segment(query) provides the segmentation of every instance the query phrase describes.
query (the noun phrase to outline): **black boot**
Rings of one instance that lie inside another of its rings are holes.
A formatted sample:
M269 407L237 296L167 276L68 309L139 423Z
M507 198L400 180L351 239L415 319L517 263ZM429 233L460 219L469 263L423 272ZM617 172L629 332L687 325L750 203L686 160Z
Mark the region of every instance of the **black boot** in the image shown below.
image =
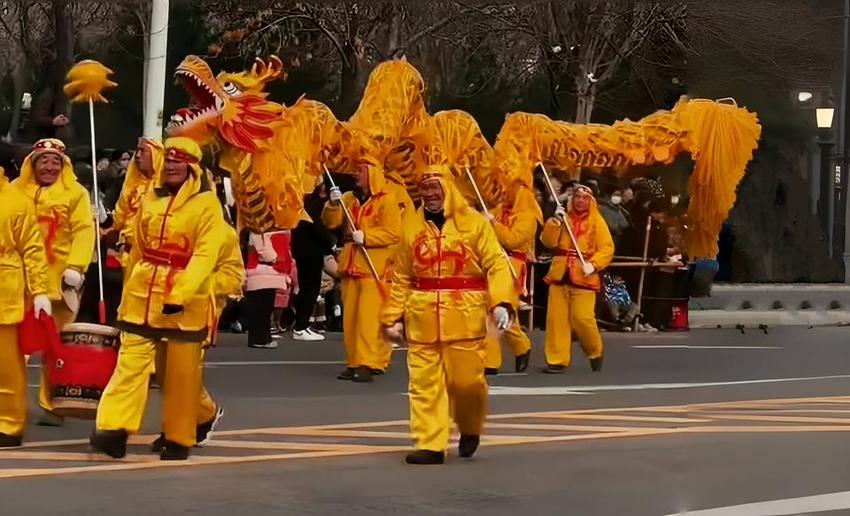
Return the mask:
M531 350L523 354L516 356L515 361L515 370L517 373L521 373L525 372L528 368L530 360L530 356Z
M336 379L349 381L353 379L354 375L354 369L350 367L348 368L347 368L341 373L336 377L338 378Z
M461 434L458 449L460 457L469 458L475 453L480 443L480 436L473 434Z
M550 364L540 370L545 374L561 374L565 373L566 367L562 365L552 365Z
M160 455L160 459L164 461L175 460L186 460L189 455L189 448L165 439L163 448Z
M485 368L484 372L485 376L494 376L498 375L499 371L499 369L495 368Z
M369 383L373 382L373 373L371 368L362 366L355 369L353 374L352 381L358 383Z
M151 444L151 452L156 453L161 453L164 447L165 439L165 434L161 433L158 438L155 439Z
M600 372L602 368L603 362L603 358L601 355L600 357L594 358L589 360L590 364L590 366L593 372Z
M5 448L18 447L22 445L22 435L11 435L3 433L0 433L0 448Z
M90 445L95 449L113 458L119 459L126 456L126 447L128 435L126 431L121 430L109 431L95 431L90 438Z
M428 450L417 450L406 455L406 463L417 465L432 465L443 464L445 459L443 452L440 452Z

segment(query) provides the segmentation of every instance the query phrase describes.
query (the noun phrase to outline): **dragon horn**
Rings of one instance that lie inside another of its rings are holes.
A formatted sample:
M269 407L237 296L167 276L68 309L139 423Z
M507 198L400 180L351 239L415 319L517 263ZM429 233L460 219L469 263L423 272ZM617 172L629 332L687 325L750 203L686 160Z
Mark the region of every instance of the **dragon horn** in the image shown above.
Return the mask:
M282 61L276 55L271 55L268 59L268 63L259 57L255 59L255 63L251 70L251 74L259 81L265 83L282 77L284 73Z

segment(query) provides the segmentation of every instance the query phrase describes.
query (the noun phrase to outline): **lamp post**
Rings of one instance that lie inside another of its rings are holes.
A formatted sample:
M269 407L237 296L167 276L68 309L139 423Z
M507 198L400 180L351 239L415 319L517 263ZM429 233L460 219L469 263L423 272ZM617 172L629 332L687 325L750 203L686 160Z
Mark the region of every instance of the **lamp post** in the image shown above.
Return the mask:
M816 109L816 120L819 134L818 145L820 149L819 193L817 213L823 230L830 238L830 248L832 252L832 228L830 222L833 218L831 213L836 206L833 198L834 182L830 169L831 150L834 143L830 139L835 111L834 107L826 106ZM835 187L840 187L840 183Z

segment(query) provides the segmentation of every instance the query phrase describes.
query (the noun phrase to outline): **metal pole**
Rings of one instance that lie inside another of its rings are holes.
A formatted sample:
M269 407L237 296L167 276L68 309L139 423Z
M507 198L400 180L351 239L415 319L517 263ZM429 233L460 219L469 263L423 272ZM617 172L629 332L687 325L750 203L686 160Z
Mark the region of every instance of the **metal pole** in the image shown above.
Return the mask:
M564 214L563 219L569 237L583 267L586 265L586 261L580 249L576 238L575 237L570 225L566 214ZM561 207L557 194L555 191L545 167L541 162L539 165L544 174L545 179L551 194L556 203L559 208Z
M98 179L95 134L94 109L94 103L92 99L89 99L90 130L91 136L91 152L93 184L93 193L95 208L95 222L98 226L101 202L99 198ZM99 320L100 324L106 324L106 317L104 297L103 278L103 270L102 265L100 229L97 226L95 231L96 237L97 268L99 293Z
M146 73L144 93L144 123L143 136L150 138L158 139L162 137L163 127L163 117L166 75L169 8L169 0L153 0L151 10L149 44L145 69Z
M468 178L472 185L480 204L481 208L484 213L490 213L475 181L468 167L464 167ZM509 269L514 280L518 280L518 274L513 266L512 259L503 246L502 248L503 254L507 261Z
M646 272L646 268L642 268L640 273L639 286L637 300L638 315L634 321L634 331L637 331L640 320L640 314L642 307L642 299ZM643 251L643 261L646 262L648 257L648 252L651 228L652 216L647 217L645 236Z

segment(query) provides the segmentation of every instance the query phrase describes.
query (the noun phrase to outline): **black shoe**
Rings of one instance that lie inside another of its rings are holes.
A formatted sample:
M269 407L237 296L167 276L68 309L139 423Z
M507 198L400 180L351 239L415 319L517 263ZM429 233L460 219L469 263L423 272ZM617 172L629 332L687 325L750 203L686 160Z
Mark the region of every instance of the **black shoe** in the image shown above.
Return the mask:
M165 441L165 434L161 433L158 438L155 439L151 444L151 449L150 447L151 452L156 453L161 453L164 447Z
M165 439L163 448L160 455L160 459L164 461L173 460L184 460L188 459L189 453L189 448Z
M566 367L562 365L552 365L550 364L540 370L545 374L562 374L566 371Z
M354 368L348 367L350 368L347 368L341 373L336 377L338 378L336 379L349 381L353 379L354 375Z
M369 383L373 382L373 372L371 368L363 366L354 369L353 374L352 381L358 383Z
M0 433L0 448L5 448L18 447L22 445L22 435L11 435L3 433Z
M531 350L523 354L516 356L515 361L515 370L517 373L521 373L525 372L528 368L530 360L530 356Z
M122 430L117 430L113 431L95 431L90 438L90 445L95 449L113 458L119 459L126 456L126 447L128 435L126 431Z
M475 453L480 443L480 436L472 434L461 434L458 449L460 457L469 458Z
M594 358L589 360L590 364L590 366L593 372L600 372L602 368L603 362L603 358L601 355L600 357Z
M222 406L217 406L215 415L211 420L197 426L196 431L196 447L201 447L209 441L215 429L223 416L224 412Z
M432 465L443 464L445 460L444 453L430 450L417 450L406 455L406 464L423 465Z
M372 368L371 370L373 375L376 376L381 376L385 374L386 372L385 370L381 369Z
M499 369L495 368L485 368L484 372L485 376L494 376L498 375L499 371Z

